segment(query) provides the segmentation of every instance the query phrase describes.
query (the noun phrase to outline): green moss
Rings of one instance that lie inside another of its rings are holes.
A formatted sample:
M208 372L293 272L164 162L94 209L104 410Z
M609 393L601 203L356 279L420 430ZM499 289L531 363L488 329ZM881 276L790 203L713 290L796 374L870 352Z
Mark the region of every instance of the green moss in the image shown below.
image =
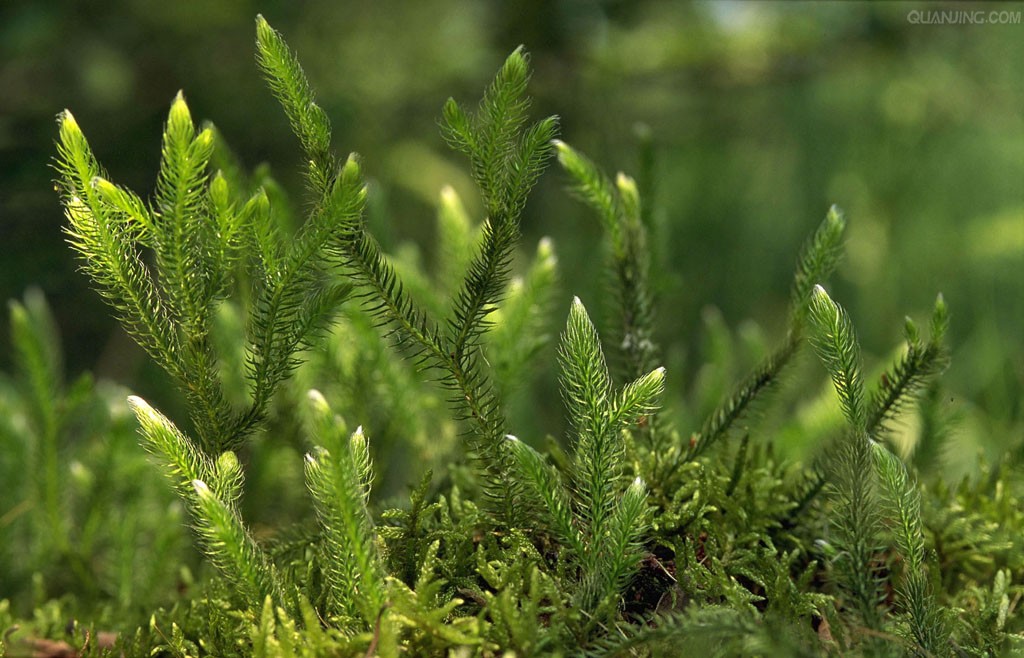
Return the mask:
M487 213L478 229L449 188L441 194L438 217L444 261L437 274L423 271L413 250L386 254L366 226L368 192L359 159L332 153L330 124L296 58L277 32L257 18L258 61L306 153L306 203L290 205L265 171L247 176L212 128L196 129L180 94L169 114L156 196L151 203L107 181L71 113L61 115L58 168L70 242L95 286L126 329L179 386L188 417L176 421L141 399L115 387L86 378L70 386L62 380L59 340L40 294L10 305L16 369L0 378L0 446L5 487L0 494L3 653L22 656L42 640L61 642L85 655L103 655L111 631L123 655L222 656L670 656L705 651L715 655L1002 655L1021 648L1024 515L1018 452L953 487L939 467L950 418L936 405L947 360L945 303L938 298L927 341L908 320L905 350L875 388L864 377L853 319L821 287L840 259L846 219L832 207L797 259L786 336L700 421L689 424L687 403L665 393L664 354L651 338L662 302L648 282L654 261L641 186L622 173L614 178L556 137L556 120L528 121L529 59L520 48L509 56L473 113L451 100L443 107L443 134L466 157ZM519 262L519 217L538 176L556 152L578 196L596 211L606 237L611 330L600 331L580 299L572 301L556 357L550 359L558 266L553 245L543 241L530 262ZM557 361L568 429L515 438L515 386L531 386L530 361ZM815 388L788 386L787 375L805 376L810 364L837 389L830 432L804 459L778 457L776 442L799 427L800 405L820 405ZM913 413L921 397L921 437L907 459L891 450L894 422ZM729 328L720 321L712 369L729 370L735 362ZM823 367L800 357L810 341Z

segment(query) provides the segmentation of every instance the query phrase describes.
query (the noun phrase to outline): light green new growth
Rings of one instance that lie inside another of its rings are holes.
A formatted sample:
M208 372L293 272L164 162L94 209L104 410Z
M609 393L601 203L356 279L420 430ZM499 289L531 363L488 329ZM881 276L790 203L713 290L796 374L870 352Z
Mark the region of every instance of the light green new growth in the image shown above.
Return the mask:
M385 606L384 572L379 559L372 523L367 507L372 476L368 444L361 427L347 437L343 423L332 411L319 391L311 391L309 397L313 419L311 434L318 447L306 456L306 483L312 495L324 535L326 574L329 585L330 613L341 617L346 626L349 619L359 620L361 629L370 628Z
M879 442L873 446L876 470L880 478L882 499L889 519L898 552L904 563L902 580L896 587L900 608L906 613L912 636L917 645L918 656L939 655L947 648L950 631L946 623L947 613L936 600L927 576L925 560L925 543L921 518L921 501L919 492L900 459Z
M284 604L281 586L267 557L244 525L235 506L242 492L242 471L233 453L225 452L215 463L207 457L166 418L137 396L131 396L128 401L138 420L146 447L161 458L167 475L189 508L204 551L211 561L222 573L248 608L257 608L268 595L280 604Z
M842 257L842 239L846 224L845 216L838 206L832 205L823 221L804 245L801 251L792 288L790 306L791 331L797 332L801 331L808 312L814 287L825 281L834 270Z
M609 415L615 396L597 333L579 299L574 298L561 343L560 355L561 373L560 382L564 400L574 432L575 447L580 459L572 476L578 484L584 517L599 537L602 531L605 518L610 512L617 476L616 469L621 461L624 447Z
M544 460L543 456L531 447L514 436L508 434L506 438L510 441L517 460L519 473L529 484L530 489L540 502L540 509L546 510L547 525L557 538L568 546L575 555L583 555L585 548L583 536L575 515L570 493L565 486L558 471Z
M203 452L169 420L138 396L130 396L127 401L138 421L145 448L159 457L164 466L165 472L174 487L183 498L189 499L193 490L192 482L196 480L214 481L215 465Z
M847 420L853 430L860 435L866 434L866 416L864 401L863 383L860 372L860 350L851 320L845 310L830 299L824 288L817 284L812 291L809 308L809 320L813 328L812 341L832 380Z
M222 572L249 609L257 609L266 598L283 603L281 588L275 575L273 567L262 550L242 523L236 511L223 501L201 479L192 482L195 491L196 519L196 528L203 541L208 556L216 567Z
M274 94L282 105L308 159L307 177L312 191L319 197L325 195L336 172L337 164L330 152L331 128L326 114L316 102L311 88L298 60L288 47L279 33L273 29L261 15L257 15L256 22L257 62Z
M212 475L212 489L227 507L235 509L243 494L244 476L242 466L234 452L226 451L217 458Z
M653 337L654 325L654 305L649 279L650 262L647 241L648 227L644 224L640 196L635 180L620 172L614 183L589 159L563 142L555 141L559 163L573 179L573 189L580 198L595 210L609 239L614 276L613 287L617 304L616 332L613 339L619 347L620 367L622 376L630 379L638 377L654 368L660 357Z
M932 316L930 336L927 342L921 341L919 329L909 317L905 320L906 353L882 376L880 386L871 397L866 423L868 432L881 439L889 432L889 424L924 387L947 367L949 360L949 353L943 342L948 325L948 310L941 293L936 300Z
M584 605L596 611L595 620L602 615L612 616L619 603L622 590L631 576L635 573L644 551L642 541L649 530L650 512L646 486L638 476L621 496L611 513L601 535L591 534L595 543L584 557L584 580L579 598Z
M470 264L447 321L439 323L430 318L414 302L357 213L341 218L334 242L352 278L362 286L365 305L380 322L390 326L400 344L412 344L426 365L437 367L445 373L442 382L451 392L451 401L460 418L471 423L468 446L486 475L484 483L497 513L509 522L515 522L518 484L508 477L511 465L501 447L507 426L494 385L481 366L480 337L488 328L487 316L494 311L507 287L513 252L519 236L519 218L527 195L548 159L557 124L553 117L525 127L528 103L524 94L528 76L527 57L518 49L509 57L484 96L477 114L468 114L452 99L445 104L443 131L451 145L469 156L472 174L481 191L487 212L479 247ZM263 65L275 89L307 89L309 84L290 81L292 77L302 77L302 70L287 57L279 56ZM352 158L340 174L358 178L358 168ZM287 109L294 100L288 94L281 97L290 116L299 114L299 108ZM261 40L280 40L276 32L263 30ZM286 52L284 45L260 52ZM301 122L292 125L298 134L305 129ZM317 153L306 153L313 161Z
M664 370L660 368L629 384L618 393L614 393L597 332L577 297L571 307L560 351L562 392L575 435L576 470L573 475L583 515L595 536L603 536L606 518L610 515L617 492L625 448L620 432L623 427L652 412L664 385Z
M840 582L848 591L864 624L873 629L880 629L882 617L879 607L883 597L877 564L881 527L881 513L874 489L872 441L866 433L862 382L860 376L860 352L851 321L844 309L834 302L819 284L811 292L808 320L812 330L812 342L833 382L850 429L834 448L829 479L835 508L832 515L832 524L835 534L834 544L840 551L836 567L841 576Z
M654 296L650 282L650 250L648 246L649 214L641 199L639 188L635 180L620 172L613 183L592 161L566 143L556 140L555 145L559 162L572 179L571 190L595 211L604 230L610 261L606 271L610 271L614 305L612 312L612 340L616 348L612 353L613 370L623 379L630 380L641 377L663 361L654 338ZM644 418L634 432L640 440L632 444L631 457L646 464L643 470L658 491L666 479L666 473L679 466L680 447L672 444L673 433L655 412Z
M578 561L582 570L577 604L594 613L595 620L613 610L625 581L635 570L640 556L638 543L647 530L648 503L645 484L638 478L624 490L625 448L622 433L627 426L654 412L664 387L664 368L659 368L628 384L617 392L613 388L598 335L582 303L576 297L571 307L560 351L562 391L574 432L571 486L567 490L560 475L526 444L510 437L511 452L516 456L519 476L528 483L530 494L536 502L534 512L571 550L570 558Z
M176 337L171 332L170 318L134 245L136 241L152 227L149 214L137 198L126 191L123 196L129 203L105 204L99 190L112 188L97 181L102 173L76 121L68 110L59 117L59 166L62 177L59 185L69 224L67 231L70 244L83 258L83 270L95 283L129 333L133 335L155 360L167 361L174 375L180 377L180 366L176 357L179 353ZM153 242L153 236L146 235L148 244Z
M945 367L949 356L942 341L948 325L948 313L941 295L937 299L932 318L929 343L923 343L913 322L908 318L905 325L907 352L885 376L879 388L866 403L860 372L860 351L851 320L843 308L833 301L819 284L812 289L808 315L814 345L834 384L850 429L833 449L829 475L834 506L832 517L840 583L849 591L864 623L870 628L881 629L883 592L879 566L883 519L891 526L896 548L903 561L903 578L896 587L900 606L906 614L917 656L945 653L950 632L946 623L947 613L934 598L926 572L920 496L903 463L877 439L905 403Z
M854 324L821 285L838 264L846 221L834 205L801 251L794 275L787 337L709 416L688 442L656 421L666 377L655 345L648 237L650 213L633 178L609 177L580 153L556 139L556 119L528 122L529 60L521 48L509 55L473 112L450 100L443 106L442 136L468 160L486 212L478 229L451 188L441 190L438 214L439 276L427 276L408 254L386 255L366 226L367 188L357 155L338 157L331 151L331 127L295 55L263 17L256 17L257 62L304 150L308 217L290 234L285 196L265 172L248 179L209 126L197 131L181 93L172 103L164 134L155 196L147 201L107 180L70 112L60 115L58 187L66 209L68 239L93 283L127 330L177 384L187 404L192 426L180 428L138 396L128 398L146 449L155 456L191 518L201 550L222 577L121 644L123 654L299 656L568 655L810 655L887 652L901 643L917 656L947 655L975 636L994 647L1009 637L1010 579L1021 566L1001 554L994 586L938 590L945 563L980 545L1008 550L991 519L1017 518L995 494L940 490L957 504L930 509L908 469L884 442L893 421L947 364L948 309L938 297L927 341L907 319L906 348L873 394L866 394ZM574 297L558 347L559 386L571 435L541 453L509 433L505 405L550 333L543 321L557 282L556 256L547 238L515 279L512 270L526 198L554 151L583 201L595 210L606 234L616 301L612 368L584 303ZM23 487L43 510L40 545L87 576L90 531L72 534L72 507L62 497L58 451L73 401L64 389L52 323L41 300L10 305L22 413L0 421L0 445L24 426L35 484ZM808 336L835 386L849 428L835 441L821 470L780 461L749 427L733 454L714 455L791 361ZM451 418L432 415L444 404L417 388L416 369L428 369L442 384L464 433L471 469L456 461L435 480L429 470L403 510L371 508L374 467L362 425L351 433L336 408L374 428L379 493L413 459L450 460ZM252 487L264 486L268 468L280 484L299 478L299 454L306 451L302 475L316 514L262 543L243 521L243 461ZM290 385L281 387L337 313L340 323ZM967 608L979 611L988 626L952 623ZM0 377L0 411L9 409L7 380ZM246 437L263 428L267 439L244 447ZM0 515L0 529L22 512L16 508ZM887 609L886 591L895 591L896 613ZM363 303L337 312L351 295ZM445 439L428 447L437 426ZM976 499L995 510L972 511ZM15 562L0 549L0 567Z
M181 93L172 104L165 129L156 196L150 207L134 194L107 181L70 111L61 114L58 168L61 177L58 183L68 216L68 240L82 258L82 266L130 334L170 374L186 397L200 446L209 456L239 446L262 420L275 390L297 365L297 353L347 295L350 288L325 281L324 269L334 224L362 211L363 191L344 175L331 191L331 215L316 212L293 239L285 241L272 223L267 195L261 189L243 203L221 174L209 175L208 166L214 147L214 131L209 127L197 133ZM256 289L248 323L247 367L251 402L245 410L233 410L225 399L210 331L216 308L231 293L235 271L247 248L258 256L249 263ZM146 251L153 252L153 273L144 260Z

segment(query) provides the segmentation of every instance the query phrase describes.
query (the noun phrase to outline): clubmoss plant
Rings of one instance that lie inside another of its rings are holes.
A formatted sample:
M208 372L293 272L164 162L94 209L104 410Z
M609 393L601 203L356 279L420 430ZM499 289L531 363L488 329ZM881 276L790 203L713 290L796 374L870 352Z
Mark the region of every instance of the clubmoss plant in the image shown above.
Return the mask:
M529 120L529 59L522 48L510 54L473 111L450 99L442 109L441 131L449 146L467 158L485 213L478 227L450 187L439 192L439 273L428 274L407 254L386 254L367 226L368 190L358 156L334 154L330 126L294 53L262 17L256 18L257 62L304 152L305 218L289 232L291 205L265 171L246 175L212 126L196 128L182 94L175 97L166 123L155 195L148 201L108 180L71 112L60 114L57 169L69 240L83 270L128 332L177 385L187 406L187 422L174 420L138 396L127 397L145 447L171 484L119 502L130 510L125 532L95 527L94 506L113 508L127 476L149 467L124 440L129 424L96 423L99 450L79 455L63 436L79 425L83 399L111 414L125 406L85 384L64 386L55 332L41 295L11 304L17 371L0 381L0 439L31 476L2 465L16 492L0 509L0 527L30 541L31 560L0 544L0 566L14 577L16 605L35 597L36 619L18 631L9 602L0 602L1 654L24 655L62 632L60 618L88 618L61 641L79 655L104 655L99 630L119 630L114 651L129 655L299 657L326 656L673 656L705 651L712 655L995 655L1022 647L1017 607L1024 577L1024 481L1009 467L953 488L934 472L948 430L935 402L948 358L946 304L937 298L928 339L907 319L905 348L870 394L852 319L822 286L840 261L846 218L833 206L798 255L785 335L696 428L684 428L661 408L688 404L672 387L656 337L657 296L652 286L650 186L621 173L613 177L557 136L557 119ZM515 388L529 383L530 359L548 346L558 281L554 244L542 239L531 262L519 264L520 220L530 191L553 156L603 227L608 254L610 350L581 299L573 298L558 344L558 383L569 427L566 438L516 435ZM808 464L776 456L776 431L756 417L808 341L831 379L845 423ZM187 514L206 566L185 550L140 545L145 532L179 527ZM172 578L152 566L149 578L170 593L163 598L111 564L163 558ZM897 420L921 399L924 421L915 452L896 439ZM74 567L75 577L55 583L54 555ZM57 590L77 597L46 602ZM418 480L409 496L392 495Z

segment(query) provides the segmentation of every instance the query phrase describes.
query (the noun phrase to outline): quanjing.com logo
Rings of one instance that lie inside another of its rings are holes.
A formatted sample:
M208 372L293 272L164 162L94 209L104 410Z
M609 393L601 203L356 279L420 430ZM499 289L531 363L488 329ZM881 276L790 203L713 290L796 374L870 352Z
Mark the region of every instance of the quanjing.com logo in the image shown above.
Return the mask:
M910 24L921 25L974 25L1021 24L1024 12L1020 11L996 10L991 11L977 10L968 11L960 10L910 10L907 15L907 20Z

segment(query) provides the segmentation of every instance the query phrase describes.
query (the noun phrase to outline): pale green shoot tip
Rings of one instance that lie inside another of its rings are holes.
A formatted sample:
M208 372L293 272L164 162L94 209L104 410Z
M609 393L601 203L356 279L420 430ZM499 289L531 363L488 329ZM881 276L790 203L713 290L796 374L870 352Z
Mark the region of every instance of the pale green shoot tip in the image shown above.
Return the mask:
M310 389L307 394L307 397L314 409L321 412L326 412L329 410L329 406L323 394L318 389Z
M353 152L349 154L349 155L342 169L342 175L347 178L354 178L360 175L359 157L357 153Z
M941 292L937 296L935 301L933 313L935 317L944 320L948 317L948 307Z
M135 395L131 395L127 399L130 408L141 421L142 414L151 419L155 412L143 398Z
M64 129L75 132L80 132L80 128L70 109L64 109L58 116L58 121L61 129Z
M636 180L623 172L618 172L616 179L616 185L620 192L625 196L639 196Z
M103 195L108 197L117 193L116 186L109 181L99 176L95 176L91 181L91 186L98 192Z
M212 178L210 185L210 196L217 204L223 206L229 204L229 187L226 179L221 171L217 170Z
M454 206L460 202L460 200L454 188L450 184L445 184L442 188L440 192L441 203L446 206Z
M569 166L578 160L578 154L566 143L559 139L554 139L550 142L555 149L557 158L563 166Z
M546 236L539 240L537 248L537 257L543 263L548 266L553 266L557 264L557 257L554 250L554 245L552 239Z
M204 149L210 148L213 144L215 138L214 136L214 132L209 126L200 132L196 138L197 144Z
M179 90L172 102L168 122L169 124L186 123L191 126L192 123L190 111L185 100L183 90Z
M229 450L222 453L217 460L217 468L221 471L236 471L240 469L240 464L235 453Z

